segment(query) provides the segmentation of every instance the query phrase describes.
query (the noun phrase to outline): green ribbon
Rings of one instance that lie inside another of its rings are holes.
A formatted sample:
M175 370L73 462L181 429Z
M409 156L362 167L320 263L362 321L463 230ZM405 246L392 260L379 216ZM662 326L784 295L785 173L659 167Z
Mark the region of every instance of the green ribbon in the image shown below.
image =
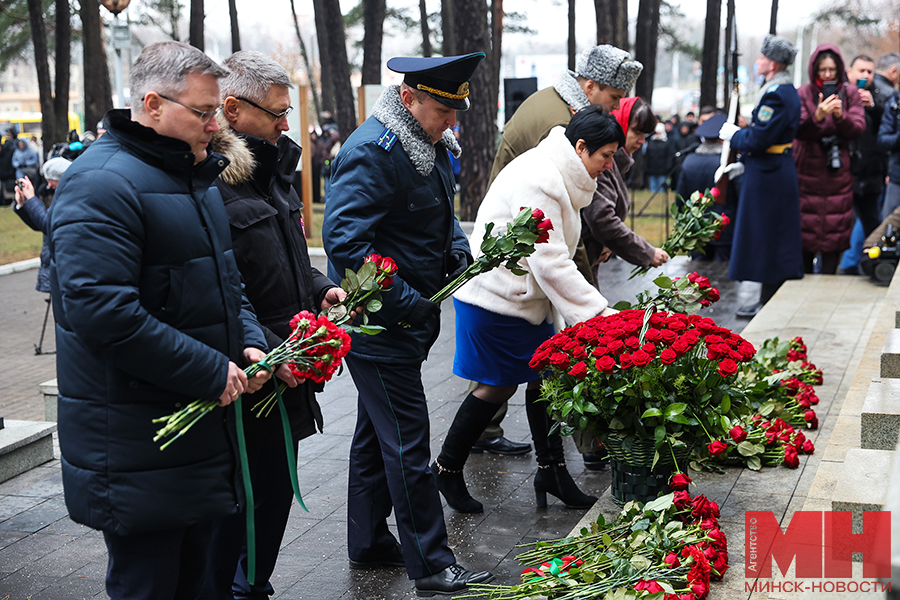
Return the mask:
M245 508L246 520L248 563L248 569L247 578L250 585L255 585L256 565L256 550L254 504L252 485L247 455L246 442L243 421L242 396L238 396L235 402L236 418L236 424L241 472L245 493L246 504Z

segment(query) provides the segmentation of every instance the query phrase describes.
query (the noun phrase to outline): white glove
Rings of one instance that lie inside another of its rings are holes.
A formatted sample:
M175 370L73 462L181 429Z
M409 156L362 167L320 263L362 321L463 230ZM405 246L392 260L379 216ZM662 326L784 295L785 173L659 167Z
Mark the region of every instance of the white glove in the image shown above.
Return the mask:
M715 174L713 183L714 185L720 181L726 174L730 176L731 179L741 176L744 172L745 168L744 164L740 162L736 162L730 164L725 167L719 167Z
M726 141L730 141L735 133L741 129L735 124L728 122L724 122L720 129L718 136L721 140Z

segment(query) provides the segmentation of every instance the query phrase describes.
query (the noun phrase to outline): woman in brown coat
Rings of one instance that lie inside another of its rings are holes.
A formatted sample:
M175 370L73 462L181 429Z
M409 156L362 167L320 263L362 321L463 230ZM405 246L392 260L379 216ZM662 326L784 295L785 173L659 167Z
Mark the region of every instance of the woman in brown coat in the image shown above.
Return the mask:
M793 148L799 183L803 258L805 272L812 273L815 256L821 254L822 273L832 274L836 272L841 252L848 248L853 222L852 205L853 201L852 178L850 171L849 142L865 130L865 113L858 90L847 83L844 62L837 47L830 44L822 44L814 51L809 64L809 82L798 90L801 102L801 120Z

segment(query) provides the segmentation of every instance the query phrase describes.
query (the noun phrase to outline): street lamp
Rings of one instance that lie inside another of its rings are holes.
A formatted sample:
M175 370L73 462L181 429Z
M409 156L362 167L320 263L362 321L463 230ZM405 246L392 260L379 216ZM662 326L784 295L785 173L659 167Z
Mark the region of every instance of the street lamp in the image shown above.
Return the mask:
M112 35L113 45L116 57L116 88L118 101L121 106L125 106L123 83L123 74L122 49L130 49L131 43L130 29L128 23L120 24L118 17L119 13L125 10L130 3L130 0L100 0L100 4L113 14Z

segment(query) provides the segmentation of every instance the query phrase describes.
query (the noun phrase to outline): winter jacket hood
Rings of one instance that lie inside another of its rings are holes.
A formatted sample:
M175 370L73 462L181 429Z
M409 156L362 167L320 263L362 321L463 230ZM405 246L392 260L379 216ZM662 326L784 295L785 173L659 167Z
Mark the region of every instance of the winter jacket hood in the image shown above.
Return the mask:
M811 56L808 65L808 69L809 81L815 84L818 77L816 70L816 62L821 54L827 51L832 52L836 58L837 77L836 82L839 89L847 81L846 70L842 56L839 49L835 46L831 44L821 44L815 50Z

